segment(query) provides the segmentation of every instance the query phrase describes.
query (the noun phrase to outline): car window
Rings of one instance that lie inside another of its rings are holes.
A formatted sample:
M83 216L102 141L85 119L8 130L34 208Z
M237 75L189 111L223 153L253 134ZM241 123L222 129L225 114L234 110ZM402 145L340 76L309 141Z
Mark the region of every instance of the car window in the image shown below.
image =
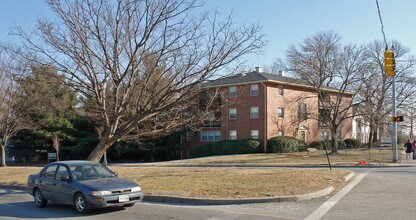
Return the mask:
M53 179L55 177L55 173L57 166L58 165L51 165L47 167L41 175L43 177L49 178Z
M56 178L57 180L61 180L61 178L67 178L67 179L69 178L69 174L66 167L64 166L59 166L56 174Z
M103 178L114 177L115 175L111 171L100 164L84 164L82 165L72 165L70 166L70 170L72 173L75 179L80 180L92 179Z

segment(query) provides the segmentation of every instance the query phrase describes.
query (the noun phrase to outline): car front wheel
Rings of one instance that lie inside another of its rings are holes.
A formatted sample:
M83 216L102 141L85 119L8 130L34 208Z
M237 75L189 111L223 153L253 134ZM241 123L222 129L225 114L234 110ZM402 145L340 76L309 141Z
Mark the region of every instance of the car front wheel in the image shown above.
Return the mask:
M90 206L87 201L85 197L82 193L77 193L74 198L74 201L75 207L78 213L83 214L89 213L91 210Z
M48 201L49 200L44 199L44 198L40 190L41 189L35 189L33 194L34 198L34 202L37 207L42 208L46 206Z

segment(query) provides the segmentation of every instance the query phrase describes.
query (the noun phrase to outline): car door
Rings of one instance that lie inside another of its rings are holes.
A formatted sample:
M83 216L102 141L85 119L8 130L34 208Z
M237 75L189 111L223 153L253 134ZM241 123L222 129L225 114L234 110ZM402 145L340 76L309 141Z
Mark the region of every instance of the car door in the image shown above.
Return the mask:
M57 170L55 178L53 185L54 185L53 196L55 199L55 201L63 203L72 204L73 189L71 183L71 178L67 167L63 165L60 165Z
M53 184L57 167L57 165L53 164L48 166L41 172L39 180L35 181L35 184L38 185L44 198L49 200L53 200L53 198L54 184Z

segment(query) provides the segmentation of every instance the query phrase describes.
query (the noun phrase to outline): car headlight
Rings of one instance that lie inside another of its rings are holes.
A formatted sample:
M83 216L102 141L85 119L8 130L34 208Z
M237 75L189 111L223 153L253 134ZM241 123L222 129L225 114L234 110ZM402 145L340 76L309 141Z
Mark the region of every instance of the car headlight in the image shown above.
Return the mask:
M139 186L135 187L134 186L131 190L131 192L136 192L141 191L141 187Z
M91 191L91 192L90 194L94 196L103 196L110 195L113 193L110 191Z

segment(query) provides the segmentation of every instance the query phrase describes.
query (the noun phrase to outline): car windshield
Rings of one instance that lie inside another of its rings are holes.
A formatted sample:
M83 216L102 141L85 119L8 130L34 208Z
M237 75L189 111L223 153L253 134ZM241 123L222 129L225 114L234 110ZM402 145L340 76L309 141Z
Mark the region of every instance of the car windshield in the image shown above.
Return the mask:
M93 179L104 178L115 177L114 173L104 166L100 164L88 164L84 165L71 165L70 168L71 172L76 180L84 180Z

